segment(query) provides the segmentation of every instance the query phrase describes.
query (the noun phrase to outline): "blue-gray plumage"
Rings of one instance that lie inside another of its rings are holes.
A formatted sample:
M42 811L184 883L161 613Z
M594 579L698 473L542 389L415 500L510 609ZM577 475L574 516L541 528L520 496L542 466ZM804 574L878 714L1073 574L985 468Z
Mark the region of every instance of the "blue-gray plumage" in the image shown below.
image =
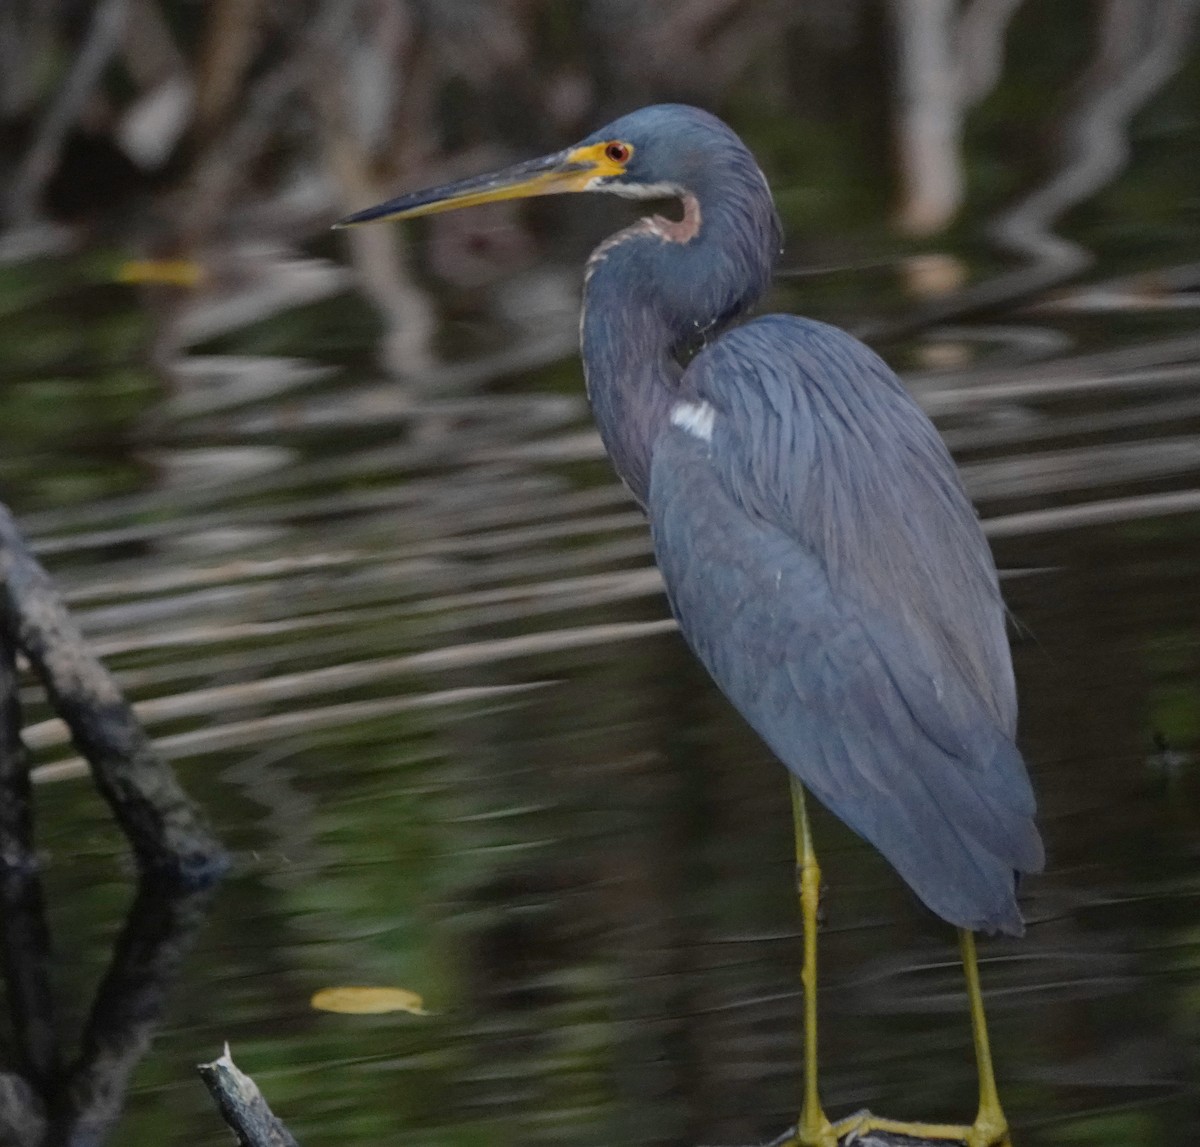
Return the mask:
M680 219L650 215L602 243L588 261L581 339L589 395L599 430L617 471L649 516L657 558L681 632L726 695L803 785L884 854L929 908L960 928L980 1086L979 1113L970 1127L901 1124L860 1114L832 1125L819 1104L816 1058L816 921L820 878L800 785L794 782L799 880L804 918L805 1096L795 1140L805 1147L830 1147L874 1129L983 1147L1007 1143L1007 1123L996 1095L972 930L1022 932L1015 874L1040 869L1043 857L1031 787L1015 741L1016 701L1001 598L989 548L941 438L889 368L859 341L828 325L777 314L730 327L767 287L780 246L780 227L766 180L746 147L722 121L694 108L664 104L627 115L565 151L441 188L409 194L351 216L343 224L412 217L499 199L572 191L596 191L681 202Z
M588 393L599 430L616 469L650 517L656 554L682 634L733 703L798 778L855 830L880 849L931 909L959 927L1020 933L1014 874L1039 869L1043 860L1031 787L1015 743L1016 703L1000 593L990 551L941 438L889 368L862 343L827 325L779 314L727 329L768 287L782 231L765 178L741 140L717 117L690 107L662 104L625 115L568 150L446 187L410 194L350 216L344 224L419 215L496 199L570 191L605 191L639 199L677 198L683 218L646 217L600 244L588 261L581 338Z
M749 723L821 801L881 851L933 911L962 928L1021 931L1012 873L1041 867L1041 844L1033 822L1034 798L1013 739L1016 709L997 582L973 512L934 431L879 359L849 336L826 325L773 315L732 332L696 358L681 382L715 410L710 442L679 427L663 432L654 451L648 500L656 552L677 618L690 645Z
M683 218L646 217L600 244L588 262L580 340L591 406L613 465L651 519L656 555L681 632L726 694L792 772L849 825L880 849L931 909L962 928L1021 932L1014 876L1043 864L1032 792L1015 742L1016 702L1001 599L990 552L943 441L891 371L871 350L843 332L820 323L776 315L727 329L767 289L782 231L766 180L748 149L720 119L694 108L664 104L625 115L568 150L446 187L409 194L351 216L343 224L415 216L496 199L570 191L606 191L638 199L677 198Z
M643 221L603 244L589 262L582 336L589 395L602 436L618 471L650 515L658 563L684 637L728 697L780 758L821 801L881 851L932 910L962 928L1021 932L1013 873L1035 871L1043 862L1032 791L1015 741L1016 703L1002 604L989 548L942 439L890 369L866 346L834 327L789 316L771 315L721 333L683 369L676 354L695 331L714 331L754 301L768 283L780 233L767 186L751 155L722 123L691 110L668 107L641 111L598 134L637 142L642 131L675 144L670 163L650 154L656 181L687 189L700 225L690 241L674 241ZM671 420L681 405L711 418L710 438ZM662 123L682 114L687 128L667 134ZM719 145L724 162L708 162Z

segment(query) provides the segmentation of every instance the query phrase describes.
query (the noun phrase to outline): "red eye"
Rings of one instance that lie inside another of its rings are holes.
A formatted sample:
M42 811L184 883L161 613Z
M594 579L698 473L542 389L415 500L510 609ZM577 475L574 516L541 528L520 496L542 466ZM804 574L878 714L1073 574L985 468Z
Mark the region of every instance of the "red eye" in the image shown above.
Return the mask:
M623 163L627 161L631 153L630 146L622 142L612 142L606 145L604 153L607 159L616 163Z

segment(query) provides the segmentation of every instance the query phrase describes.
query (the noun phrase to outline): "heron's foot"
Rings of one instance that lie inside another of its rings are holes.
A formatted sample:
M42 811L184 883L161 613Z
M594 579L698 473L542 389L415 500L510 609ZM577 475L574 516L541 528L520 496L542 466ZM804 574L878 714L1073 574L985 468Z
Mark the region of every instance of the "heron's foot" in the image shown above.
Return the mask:
M838 1147L839 1135L819 1105L815 1111L803 1110L800 1116L794 1134L788 1142L796 1147Z
M973 1125L929 1123L916 1121L899 1121L876 1116L865 1110L839 1121L832 1129L838 1142L850 1144L874 1131L921 1140L932 1140L964 1144L968 1147L1011 1147L1007 1123L1002 1112L981 1111Z

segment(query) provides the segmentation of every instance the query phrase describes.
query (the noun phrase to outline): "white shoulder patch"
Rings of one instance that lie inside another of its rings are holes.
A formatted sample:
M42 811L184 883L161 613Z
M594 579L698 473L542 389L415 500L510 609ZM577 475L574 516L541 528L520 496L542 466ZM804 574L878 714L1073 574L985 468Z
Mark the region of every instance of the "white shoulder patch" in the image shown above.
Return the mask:
M708 402L702 401L698 403L680 402L672 408L670 419L672 425L679 427L698 439L709 443L712 439L715 420L715 410Z

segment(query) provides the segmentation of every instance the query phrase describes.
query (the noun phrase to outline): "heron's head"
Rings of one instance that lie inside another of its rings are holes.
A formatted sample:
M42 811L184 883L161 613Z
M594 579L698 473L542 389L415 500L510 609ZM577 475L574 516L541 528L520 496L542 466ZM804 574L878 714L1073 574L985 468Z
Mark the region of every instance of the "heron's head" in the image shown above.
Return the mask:
M734 132L712 114L685 105L656 105L637 110L611 123L564 150L492 173L404 195L343 218L336 226L345 227L374 221L401 220L494 201L573 192L604 192L636 199L693 198L705 209L719 190L722 199L739 191L761 214L775 218L765 180L747 149Z
M406 219L494 201L573 192L598 192L645 200L677 199L683 203L682 219L674 221L657 215L618 234L597 249L588 265L592 293L604 287L626 300L632 290L640 290L669 325L689 332L710 330L744 309L765 290L780 249L781 230L767 183L749 150L729 127L709 113L683 105L656 105L631 112L564 150L492 173L405 195L351 215L336 226ZM591 275L604 262L604 274Z

